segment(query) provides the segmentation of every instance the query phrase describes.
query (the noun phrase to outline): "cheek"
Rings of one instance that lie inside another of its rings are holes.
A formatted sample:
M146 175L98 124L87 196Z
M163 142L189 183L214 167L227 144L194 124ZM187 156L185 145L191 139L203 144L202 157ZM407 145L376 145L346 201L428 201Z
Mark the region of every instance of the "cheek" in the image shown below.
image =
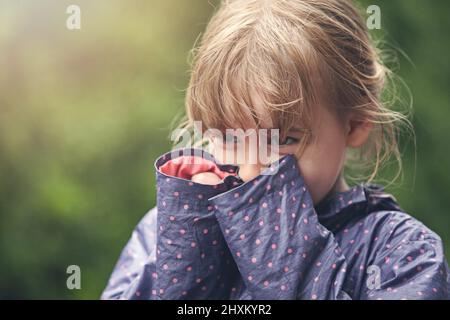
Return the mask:
M321 201L332 189L338 178L344 163L345 157L345 144L340 143L335 141L335 143L326 145L319 149L317 146L313 146L306 149L298 163L301 172L315 204Z

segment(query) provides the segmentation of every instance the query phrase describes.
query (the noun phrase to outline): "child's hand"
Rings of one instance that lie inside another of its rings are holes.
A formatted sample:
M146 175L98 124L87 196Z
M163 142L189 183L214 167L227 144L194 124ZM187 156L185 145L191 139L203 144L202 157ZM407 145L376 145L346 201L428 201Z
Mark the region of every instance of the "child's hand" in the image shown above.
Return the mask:
M191 178L191 181L202 184L209 185L214 185L218 184L222 181L219 176L211 172L204 172L193 175Z
M253 179L258 176L265 167L260 165L254 164L244 164L246 165L241 165L239 169L239 177L245 182L249 181Z

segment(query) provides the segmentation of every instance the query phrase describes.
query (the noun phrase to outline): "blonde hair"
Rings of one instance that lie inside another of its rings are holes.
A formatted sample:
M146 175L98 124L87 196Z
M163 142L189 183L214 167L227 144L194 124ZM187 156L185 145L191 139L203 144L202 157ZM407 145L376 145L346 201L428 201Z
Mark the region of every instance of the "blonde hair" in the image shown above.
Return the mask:
M351 168L372 169L363 179L370 181L374 179L382 164L393 156L397 161L401 173L401 160L397 141L399 122L408 123L406 115L386 107L381 98L387 81L392 74L381 60L379 51L370 37L365 21L354 4L346 0L224 0L211 19L198 47L194 47L190 82L186 92L186 102L187 120L179 126L187 128L195 121L202 121L203 129L214 128L218 129L259 127L261 116L251 99L251 91L257 92L274 126L280 129L282 138L291 127L300 125L308 129L314 113L313 107L324 102L339 117L343 119L350 114L357 121L373 123L371 135L365 145L356 152L349 153L346 165ZM296 154L300 156L309 139L306 134Z

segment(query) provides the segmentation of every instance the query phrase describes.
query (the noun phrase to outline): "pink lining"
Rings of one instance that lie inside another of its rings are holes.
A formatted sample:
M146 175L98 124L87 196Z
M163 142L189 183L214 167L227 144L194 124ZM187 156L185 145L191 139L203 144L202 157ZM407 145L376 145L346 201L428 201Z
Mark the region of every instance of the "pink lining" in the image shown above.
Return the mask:
M222 180L226 177L231 175L236 176L236 173L231 173L223 171L218 167L218 165L211 161L197 156L181 156L174 159L168 161L164 164L159 167L159 170L166 175L173 176L189 180L191 180L192 176L199 173L207 172L211 172L219 176Z

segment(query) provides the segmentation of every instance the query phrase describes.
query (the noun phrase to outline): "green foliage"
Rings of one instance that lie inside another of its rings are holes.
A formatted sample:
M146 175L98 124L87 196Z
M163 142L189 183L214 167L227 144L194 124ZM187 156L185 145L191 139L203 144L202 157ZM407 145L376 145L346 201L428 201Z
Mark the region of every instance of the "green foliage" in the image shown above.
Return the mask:
M199 0L182 1L146 0L76 1L82 12L82 29L75 31L66 30L66 7L73 2L60 0L20 1L7 0L0 4L0 298L32 298L93 299L98 298L122 249L139 219L155 204L153 160L171 147L168 137L171 121L183 111L184 90L188 80L188 52L203 29L213 8L210 2ZM413 93L415 114L414 123L417 136L417 161L412 147L405 149L403 183L391 189L405 209L443 236L450 257L449 174L450 150L446 131L450 117L449 100L450 68L447 57L450 47L446 33L450 28L450 2L434 0L433 4L417 0L363 1L363 5L378 4L382 11L382 25L385 41L403 50L414 64L399 54L400 74ZM72 264L80 265L82 274L82 290L66 289L66 267Z

